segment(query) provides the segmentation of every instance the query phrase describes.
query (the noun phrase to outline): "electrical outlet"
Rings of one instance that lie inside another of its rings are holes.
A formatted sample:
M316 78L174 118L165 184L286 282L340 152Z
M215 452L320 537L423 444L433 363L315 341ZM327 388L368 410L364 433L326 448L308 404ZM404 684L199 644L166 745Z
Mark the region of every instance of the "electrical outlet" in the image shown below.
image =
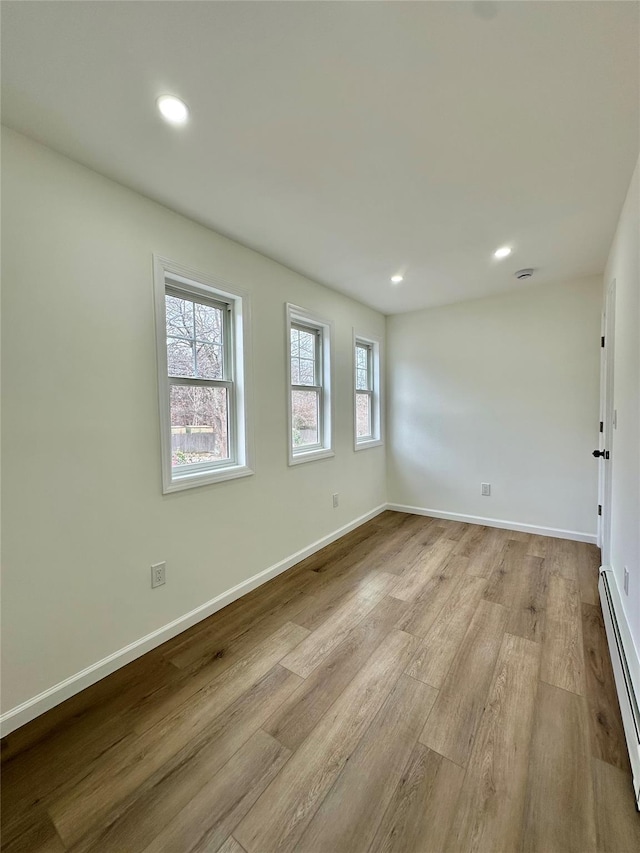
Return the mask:
M165 561L151 566L151 587L154 588L164 585L166 581L166 565Z
M627 596L629 593L629 572L627 567L625 566L623 571L624 571L623 581L624 591Z
M482 496L490 496L491 494L491 484L487 483L482 483L481 486L481 492Z
M333 508L337 508L339 505L339 493L334 493L332 497L333 501Z

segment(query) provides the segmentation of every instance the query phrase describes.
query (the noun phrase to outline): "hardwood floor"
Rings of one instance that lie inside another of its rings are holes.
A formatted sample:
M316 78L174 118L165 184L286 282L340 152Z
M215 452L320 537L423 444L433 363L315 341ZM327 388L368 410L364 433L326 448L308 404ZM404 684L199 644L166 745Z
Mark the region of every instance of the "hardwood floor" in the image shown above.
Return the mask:
M115 853L438 853L537 851L541 853L637 853L640 849L640 817L635 810L629 767L597 593L598 551L590 545L446 521L387 512L181 635L8 736L2 743L2 850L58 853L65 850Z

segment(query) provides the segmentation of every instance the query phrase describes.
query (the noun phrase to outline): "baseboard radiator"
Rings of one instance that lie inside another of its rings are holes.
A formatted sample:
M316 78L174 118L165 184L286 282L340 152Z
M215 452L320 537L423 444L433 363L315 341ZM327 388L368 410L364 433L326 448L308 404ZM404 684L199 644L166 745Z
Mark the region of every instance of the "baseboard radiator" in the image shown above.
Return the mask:
M599 591L608 643L632 771L636 805L640 810L640 712L638 704L640 685L639 676L640 666L624 612L617 583L613 572L607 566L600 569Z

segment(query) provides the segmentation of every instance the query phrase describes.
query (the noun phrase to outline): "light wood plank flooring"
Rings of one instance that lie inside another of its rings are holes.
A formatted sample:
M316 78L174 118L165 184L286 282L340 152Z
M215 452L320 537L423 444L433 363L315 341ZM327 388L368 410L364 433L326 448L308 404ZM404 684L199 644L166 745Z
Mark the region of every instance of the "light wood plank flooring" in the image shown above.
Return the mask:
M598 550L590 545L390 512L383 514L198 625L5 738L2 744L2 851L94 851L102 853L437 853L536 851L540 853L639 853L640 828L597 592Z

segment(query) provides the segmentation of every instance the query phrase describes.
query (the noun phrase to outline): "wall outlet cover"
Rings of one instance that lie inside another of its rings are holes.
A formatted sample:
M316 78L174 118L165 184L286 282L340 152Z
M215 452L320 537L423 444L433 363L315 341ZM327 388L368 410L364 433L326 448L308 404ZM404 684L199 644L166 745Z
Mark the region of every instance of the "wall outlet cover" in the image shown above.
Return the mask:
M166 563L164 562L151 565L151 587L154 588L164 585L166 582Z
M487 483L482 483L481 486L481 492L482 496L490 496L491 494L491 484Z

